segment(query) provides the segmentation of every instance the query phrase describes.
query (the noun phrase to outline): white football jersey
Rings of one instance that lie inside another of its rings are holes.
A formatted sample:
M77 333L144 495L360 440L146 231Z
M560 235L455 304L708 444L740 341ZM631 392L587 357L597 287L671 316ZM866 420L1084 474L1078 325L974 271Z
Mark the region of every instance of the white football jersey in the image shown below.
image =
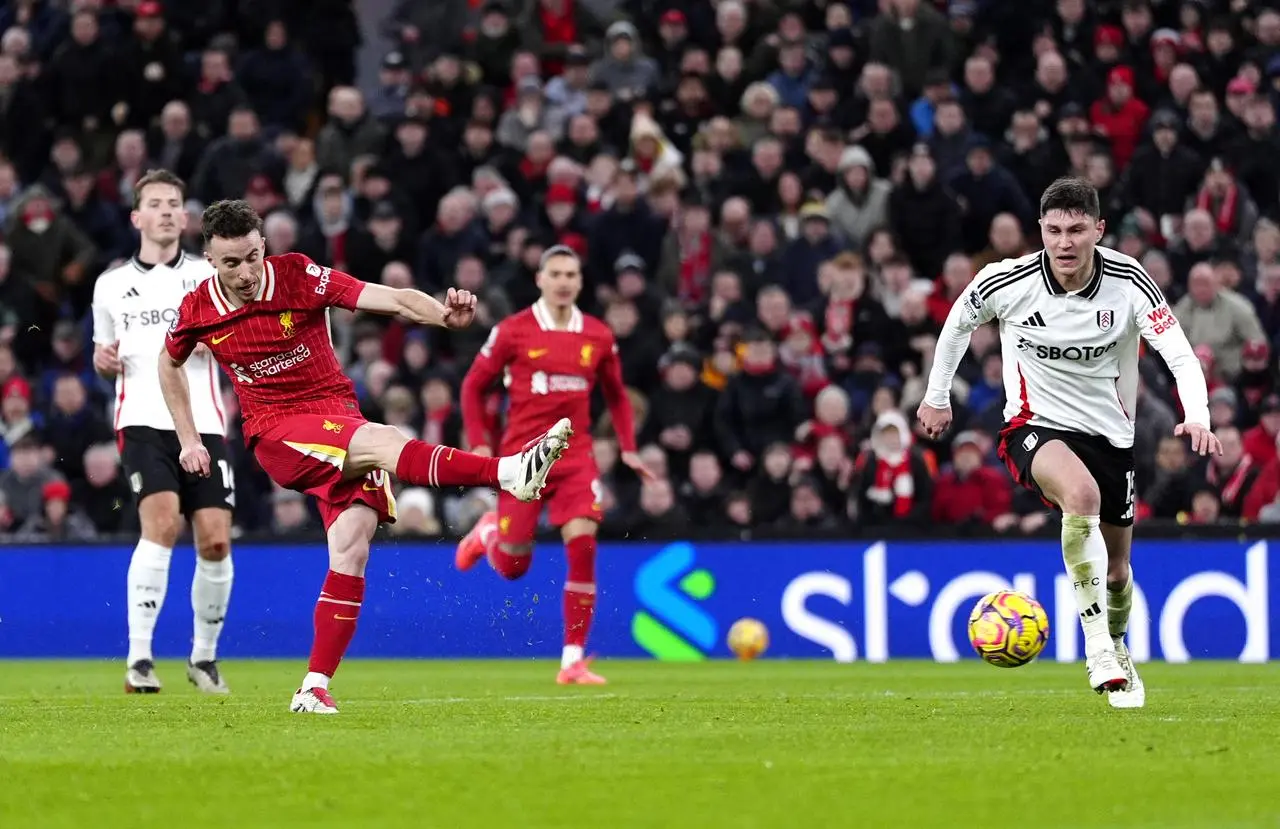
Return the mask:
M952 308L939 341L925 402L934 407L949 407L951 381L973 330L992 319L999 320L1006 400L1003 417L1012 426L1028 424L1104 437L1115 447L1132 447L1138 385L1139 336L1157 350L1173 372L1187 421L1209 426L1207 392L1200 364L1159 288L1136 260L1115 250L1099 246L1095 249L1093 277L1082 290L1067 293L1051 273L1048 255L1043 251L992 264L982 269Z
M117 431L127 426L144 426L173 432L175 426L159 386L158 365L166 334L184 296L215 272L206 260L181 253L173 261L152 266L140 262L136 257L102 274L95 283L93 303L94 343L105 345L119 343L119 357L123 367L116 380L114 425ZM213 357L205 351L194 355L185 364L195 425L200 434L225 435L219 373Z

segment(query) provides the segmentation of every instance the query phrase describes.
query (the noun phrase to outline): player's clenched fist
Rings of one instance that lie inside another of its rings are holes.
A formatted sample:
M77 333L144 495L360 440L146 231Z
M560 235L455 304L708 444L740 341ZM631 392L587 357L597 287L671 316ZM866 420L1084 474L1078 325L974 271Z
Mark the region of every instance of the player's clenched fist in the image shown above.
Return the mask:
M949 428L952 418L952 411L950 407L942 408L936 408L922 402L917 411L917 417L926 435L932 439L939 437Z
M205 477L209 477L211 464L210 455L207 448L201 443L181 448L179 459L180 466L189 473Z
M467 327L474 320L477 298L469 291L450 288L445 295L443 320L444 326L453 329L459 329Z

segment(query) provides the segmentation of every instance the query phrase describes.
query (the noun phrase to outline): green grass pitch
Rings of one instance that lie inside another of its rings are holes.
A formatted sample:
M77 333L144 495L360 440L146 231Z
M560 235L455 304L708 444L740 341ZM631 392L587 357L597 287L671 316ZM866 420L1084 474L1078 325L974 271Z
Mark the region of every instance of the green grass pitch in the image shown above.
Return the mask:
M1114 711L1087 689L1082 667L1039 663L1013 672L976 664L782 662L676 664L601 662L612 684L602 688L560 688L553 681L556 666L546 662L346 662L333 689L343 713L336 717L292 716L286 708L303 666L298 662L228 662L223 666L234 696L201 698L188 686L179 663L159 664L166 691L156 696L124 696L121 665L96 662L0 662L0 827L212 827L513 827L711 827L1071 827L1215 827L1280 827L1280 667L1209 663L1145 666L1149 705L1142 711Z

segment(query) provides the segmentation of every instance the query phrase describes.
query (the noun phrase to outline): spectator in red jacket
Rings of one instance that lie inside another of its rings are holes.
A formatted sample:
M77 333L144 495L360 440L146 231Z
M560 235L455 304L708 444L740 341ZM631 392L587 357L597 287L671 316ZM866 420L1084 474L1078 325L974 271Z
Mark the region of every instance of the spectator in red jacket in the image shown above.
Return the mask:
M1141 139L1144 126L1150 114L1150 108L1134 95L1135 78L1133 70L1127 66L1116 66L1108 72L1107 90L1105 96L1094 103L1090 110L1090 119L1095 132L1109 139L1116 170L1123 170L1134 153Z
M1276 436L1280 431L1280 395L1272 394L1265 397L1259 408L1259 424L1248 430L1244 436L1244 450L1259 465L1265 467L1277 458Z
M1009 477L996 467L985 464L981 437L977 431L963 431L952 441L952 465L937 480L932 509L933 522L955 525L969 524L991 526L996 518L1010 510L1012 497Z

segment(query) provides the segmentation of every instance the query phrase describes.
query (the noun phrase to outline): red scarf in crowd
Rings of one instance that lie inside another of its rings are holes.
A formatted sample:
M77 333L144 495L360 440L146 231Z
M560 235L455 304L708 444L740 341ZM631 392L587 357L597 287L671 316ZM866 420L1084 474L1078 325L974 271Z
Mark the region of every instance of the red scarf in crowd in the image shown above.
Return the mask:
M686 240L682 238L680 242L680 282L677 293L679 299L689 304L701 304L705 298L711 275L711 260L712 240L709 232L705 232L692 239Z
M1214 216L1218 232L1229 235L1234 235L1236 228L1238 200L1238 189L1235 183L1231 183L1215 211L1213 204L1213 198L1206 188L1202 188L1197 195L1196 206Z
M520 173L528 182L536 182L542 179L545 179L550 161L543 163L536 163L526 156L521 159L518 166Z
M449 404L439 409L426 412L422 433L422 440L428 443L440 445L446 443L445 426L454 409L453 405Z
M875 464L873 488L887 491L893 493L892 510L894 516L899 518L907 516L911 510L914 498L914 485L910 465L910 453L905 450L895 462L885 458L878 454L874 455Z
M856 304L856 300L833 300L828 301L823 320L821 344L826 350L834 352L845 351L852 348Z
M1207 483L1220 489L1221 501L1224 505L1236 503L1242 487L1253 464L1253 458L1246 453L1226 481L1220 481L1221 475L1216 465L1211 463L1206 473Z

